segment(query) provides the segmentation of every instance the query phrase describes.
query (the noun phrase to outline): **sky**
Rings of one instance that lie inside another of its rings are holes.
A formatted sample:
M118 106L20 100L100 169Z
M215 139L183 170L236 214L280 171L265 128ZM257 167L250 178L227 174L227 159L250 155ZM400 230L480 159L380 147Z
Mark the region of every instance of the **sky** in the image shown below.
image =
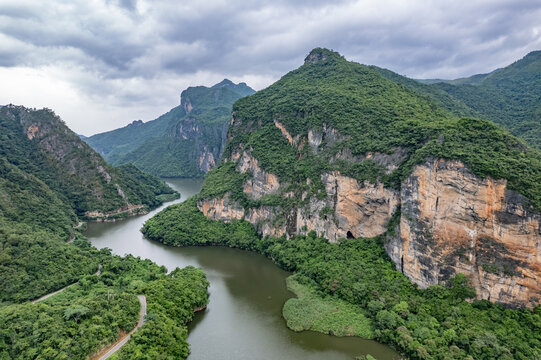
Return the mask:
M305 56L315 47L325 47L337 51L351 61L383 67L412 78L457 78L490 71L510 64L532 51L541 49L541 2L537 0L365 0L359 1L291 0L226 0L184 1L161 0L0 0L0 104L13 104L52 109L78 134L90 135L124 126L136 119L151 120L178 105L181 91L189 86L203 85L210 86L226 78L236 82L245 82L256 90L267 87L286 73L302 65Z

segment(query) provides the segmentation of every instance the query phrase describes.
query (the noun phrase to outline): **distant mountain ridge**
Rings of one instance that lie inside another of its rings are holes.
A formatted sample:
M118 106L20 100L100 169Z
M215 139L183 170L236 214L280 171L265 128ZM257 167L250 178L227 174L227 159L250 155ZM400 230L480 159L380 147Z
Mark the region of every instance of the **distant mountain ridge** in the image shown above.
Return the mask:
M541 51L533 51L514 63L486 74L478 74L470 77L451 80L418 80L425 83L434 94L444 92L461 102L471 109L477 116L488 119L509 129L511 133L522 138L531 145L541 149Z
M88 137L83 140L105 157L108 162L114 165L132 163L139 168L158 176L167 177L201 177L216 164L224 149L225 137L233 103L240 98L253 94L254 90L244 83L235 84L227 78L211 87L199 86L186 88L181 94L180 105L154 120L147 122L137 120L122 128Z

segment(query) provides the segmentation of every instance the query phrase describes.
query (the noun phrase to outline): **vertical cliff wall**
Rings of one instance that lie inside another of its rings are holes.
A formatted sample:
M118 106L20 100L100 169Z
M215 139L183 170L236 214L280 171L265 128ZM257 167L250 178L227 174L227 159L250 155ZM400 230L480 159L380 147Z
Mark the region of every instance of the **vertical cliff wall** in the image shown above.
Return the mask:
M400 270L421 287L442 283L455 274L462 273L467 275L481 298L517 306L538 304L541 297L541 249L540 216L530 210L524 197L508 189L505 180L482 179L474 175L459 161L432 160L415 168L411 176L403 183L401 191L401 214L399 235L386 244L387 251Z
M400 191L385 188L381 183L360 182L337 171L322 174L321 179L325 189L326 197L287 192L287 184L281 184L277 176L264 171L248 150L232 156L229 161L237 161L237 172L252 174L243 186L244 193L252 199L260 199L266 195L280 195L285 198L300 196L299 204L286 210L278 206L260 206L246 209L230 199L228 194L222 197L199 201L198 207L206 216L216 220L246 219L264 236L292 236L313 231L333 242L340 238L357 238L378 236L386 232L391 218L400 205L401 214L396 236L386 242L385 247L398 269L421 287L446 283L449 278L459 273L466 274L481 298L516 306L537 304L541 298L541 288L539 282L541 278L541 216L530 210L524 197L508 189L505 180L483 179L473 174L460 161L431 160L415 167L414 171L403 183Z

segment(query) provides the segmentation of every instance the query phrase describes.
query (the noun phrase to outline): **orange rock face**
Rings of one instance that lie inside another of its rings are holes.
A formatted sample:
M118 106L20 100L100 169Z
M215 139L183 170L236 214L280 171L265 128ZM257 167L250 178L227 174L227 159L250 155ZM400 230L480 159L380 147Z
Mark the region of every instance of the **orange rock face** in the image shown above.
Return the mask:
M481 179L473 174L459 161L433 160L415 168L413 174L403 183L401 192L402 212L400 224L400 236L386 245L387 251L402 272L422 287L445 282L456 273L465 273L477 291L478 297L515 306L533 306L540 303L541 295L541 253L540 216L526 208L526 199L518 194L507 189L505 180Z
M399 202L399 194L395 191L384 188L382 184L372 184L368 181L360 182L352 178L341 175L338 171L322 174L321 179L325 187L327 198L322 200L312 198L307 206L300 208L297 213L296 233L306 233L312 230L333 242L340 238L355 237L371 237L383 234L387 229L387 225Z
M273 194L277 193L280 186L277 176L264 171L260 168L257 160L251 155L249 151L244 151L237 166L237 170L242 173L249 171L252 173L252 177L245 182L243 190L244 192L254 199L259 199L264 195Z
M243 190L251 198L258 199L267 194L278 194L289 198L297 196L302 200L298 206L286 211L278 206L263 206L256 208L244 209L230 199L227 193L223 198L202 200L197 205L206 217L218 220L244 219L253 224L260 234L274 236L304 234L313 231L332 242L345 237L371 237L384 234L396 209L401 205L401 217L396 237L388 240L385 245L387 252L400 270L421 287L445 283L457 273L466 274L477 291L478 297L514 306L535 306L541 302L541 216L527 207L526 198L508 189L505 180L483 179L473 174L460 161L432 160L415 167L413 172L402 184L400 192L386 188L380 183L360 182L335 171L320 175L327 197L321 198L307 193L297 194L286 189L288 184L278 182L278 177L261 169L257 160L246 149L233 155L230 161L237 161L237 171L244 173L249 172L254 176L245 182ZM317 142L313 138L310 146L317 150Z
M30 126L29 126L26 132L28 139L31 140L36 136L39 130L38 126L36 125L32 125Z

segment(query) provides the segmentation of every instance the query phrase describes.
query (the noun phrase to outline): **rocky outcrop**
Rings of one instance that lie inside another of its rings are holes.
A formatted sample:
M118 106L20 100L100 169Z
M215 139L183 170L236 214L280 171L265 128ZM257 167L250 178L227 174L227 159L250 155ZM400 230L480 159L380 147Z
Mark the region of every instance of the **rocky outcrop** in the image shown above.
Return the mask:
M184 140L193 138L198 135L200 131L199 127L199 123L193 118L188 117L179 123L178 130L178 135Z
M208 146L204 146L203 151L200 155L199 160L199 169L205 173L209 171L216 165L214 154L210 152Z
M239 220L243 218L245 214L245 210L241 207L235 202L230 199L230 194L226 193L223 198L218 198L205 200L201 200L197 202L197 207L205 216L214 220L219 220L227 222L235 219Z
M372 184L367 181L361 182L349 177L342 175L338 171L323 174L321 178L328 196L323 200L319 200L315 197L310 198L307 205L297 210L296 233L302 233L314 230L318 235L326 237L331 241L335 241L340 238L372 237L383 234L387 230L387 225L399 202L398 192L384 188L382 183Z
M282 135L286 138L290 145L296 145L298 141L298 136L293 137L288 131L285 126L277 120L275 118L274 122L275 126L281 131Z
M280 185L277 176L263 171L259 166L257 159L254 158L249 151L244 151L237 166L237 171L244 174L250 170L252 177L247 180L244 185L243 191L254 199L259 199L264 195L275 194L279 191Z
M31 140L38 134L39 130L38 126L36 125L33 125L29 126L26 132L27 137L30 141Z
M401 214L399 235L386 244L387 251L400 270L421 287L444 283L456 273L466 273L480 298L516 306L532 306L538 304L541 298L541 241L541 216L528 209L526 198L506 188L506 180L482 179L474 175L459 161L432 160L417 167L402 185L401 196Z

